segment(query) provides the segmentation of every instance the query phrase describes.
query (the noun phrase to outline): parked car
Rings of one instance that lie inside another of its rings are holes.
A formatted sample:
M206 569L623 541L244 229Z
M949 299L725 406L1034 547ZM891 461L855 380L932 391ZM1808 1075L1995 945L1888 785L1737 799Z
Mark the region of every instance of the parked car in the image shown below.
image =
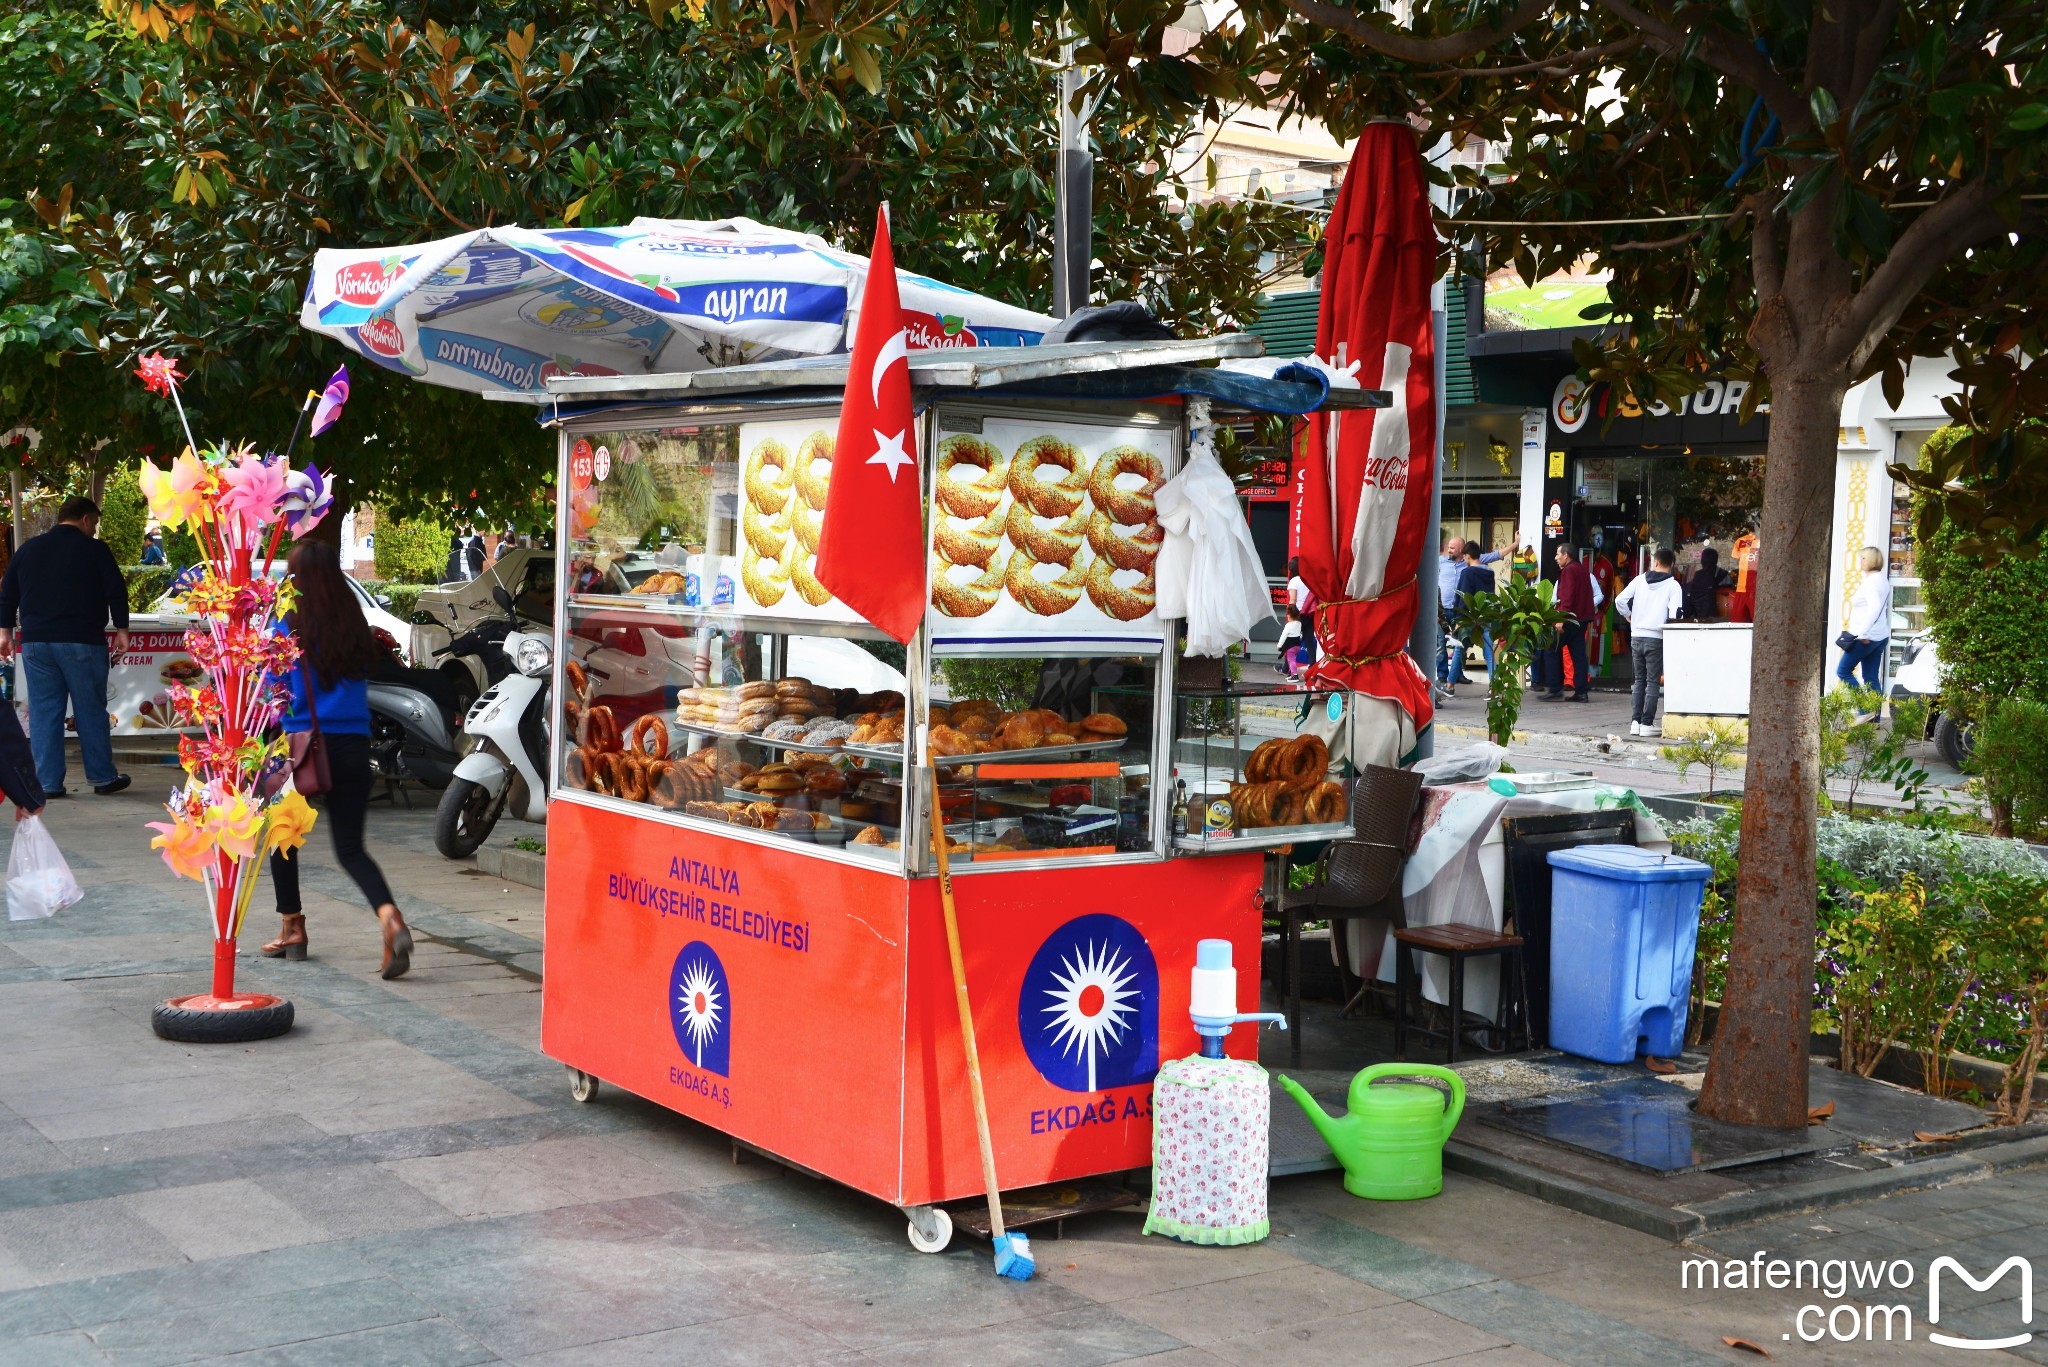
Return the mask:
M1929 709L1929 735L1942 759L1961 768L1973 749L1972 726L1941 710L1942 684L1938 647L1930 631L1923 630L1903 636L1901 663L1893 676L1890 692L1892 697L1910 696L1925 699Z
M373 595L358 581L350 577L347 581L373 631L388 647L397 651L403 663L411 664L418 658L411 650L412 627L390 611L391 599L384 595ZM186 619L186 615L171 595L167 594L156 600L151 609L151 614L167 619ZM270 565L269 578L281 581L289 572L286 562L281 556Z
M436 660L435 651L447 647L455 634L502 614L493 593L500 588L513 597L515 614L527 621L552 627L555 599L555 559L553 550L528 547L509 547L472 581L440 585L421 592L408 630L414 659ZM478 660L466 661L476 675L479 689L489 685Z

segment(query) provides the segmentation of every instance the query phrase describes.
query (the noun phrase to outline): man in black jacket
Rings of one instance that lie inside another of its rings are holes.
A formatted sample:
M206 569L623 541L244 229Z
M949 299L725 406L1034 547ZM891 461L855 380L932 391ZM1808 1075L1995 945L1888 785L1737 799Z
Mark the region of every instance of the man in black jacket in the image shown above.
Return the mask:
M30 711L30 736L39 783L49 798L65 796L64 718L68 707L73 712L86 776L97 794L110 795L129 787L129 777L114 770L106 699L109 667L108 620L112 616L114 654L128 651L128 611L126 585L110 549L95 538L101 511L91 499L74 495L59 507L57 526L19 547L0 579L0 660L14 657L17 625Z

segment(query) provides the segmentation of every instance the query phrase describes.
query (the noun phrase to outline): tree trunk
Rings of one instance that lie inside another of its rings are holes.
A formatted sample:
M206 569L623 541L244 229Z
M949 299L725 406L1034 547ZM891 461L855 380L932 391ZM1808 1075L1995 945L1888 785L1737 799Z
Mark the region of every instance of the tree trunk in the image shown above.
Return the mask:
M1991 825L1991 833L1993 837L2008 838L2014 835L2012 803L2008 798L1993 798L1990 803Z
M1726 996L1699 1111L1732 1123L1803 1129L1807 1123L1810 1026L1816 932L1819 705L1827 619L1825 607L1837 439L1846 376L1792 376L1774 381L1759 536L1760 550L1740 868Z

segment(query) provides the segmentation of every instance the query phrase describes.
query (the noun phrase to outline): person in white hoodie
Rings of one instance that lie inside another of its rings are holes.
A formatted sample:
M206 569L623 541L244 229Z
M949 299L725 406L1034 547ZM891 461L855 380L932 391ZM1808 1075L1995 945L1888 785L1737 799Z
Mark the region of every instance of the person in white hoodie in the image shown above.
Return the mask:
M1854 687L1856 670L1861 667L1865 688L1881 693L1881 670L1891 627L1891 594L1884 551L1874 546L1865 546L1858 555L1863 576L1851 600L1844 636L1852 639L1842 648L1836 672L1839 682Z
M1617 597L1614 604L1630 625L1633 676L1631 736L1654 736L1662 734L1656 720L1663 673L1664 629L1667 623L1683 615L1683 586L1675 574L1676 556L1670 549L1660 548L1654 553L1652 569L1634 579Z

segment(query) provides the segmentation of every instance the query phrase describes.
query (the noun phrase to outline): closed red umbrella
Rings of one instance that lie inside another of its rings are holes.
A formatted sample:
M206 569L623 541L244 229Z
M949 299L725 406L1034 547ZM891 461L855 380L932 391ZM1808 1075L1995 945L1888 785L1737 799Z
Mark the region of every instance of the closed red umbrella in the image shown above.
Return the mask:
M1392 391L1391 408L1313 415L1303 444L1306 470L1300 481L1299 540L1300 574L1317 599L1315 682L1394 701L1422 728L1433 716L1428 679L1405 652L1420 600L1417 575L1427 540L1437 435L1435 360L1430 295L1439 249L1415 133L1404 123L1375 123L1364 129L1326 232L1316 353L1341 367L1358 361L1360 385Z

